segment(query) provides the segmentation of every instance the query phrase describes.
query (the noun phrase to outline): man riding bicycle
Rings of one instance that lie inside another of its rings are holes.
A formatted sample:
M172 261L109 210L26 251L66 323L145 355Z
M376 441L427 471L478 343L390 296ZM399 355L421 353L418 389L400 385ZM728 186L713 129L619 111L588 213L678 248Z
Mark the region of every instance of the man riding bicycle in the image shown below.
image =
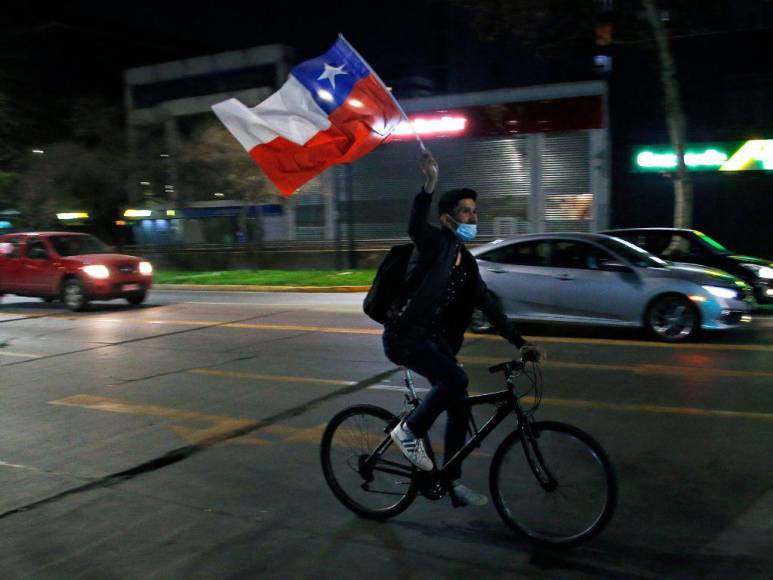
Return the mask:
M434 466L426 451L422 439L442 412L448 412L444 446L447 461L464 445L468 423L468 409L464 402L467 396L468 376L457 362L456 355L461 347L475 307L480 308L500 334L518 348L532 350L505 315L498 301L488 290L479 273L477 263L464 244L475 239L477 222L477 194L474 190L465 188L448 191L438 201L440 228L428 224L428 215L438 177L438 165L430 153L425 152L419 165L425 177L423 189L414 198L408 231L415 247L409 263L402 295L393 303L387 316L383 338L385 354L392 362L406 367L426 377L433 387L416 410L392 430L391 437L409 461L421 470L430 471ZM461 467L449 475L453 492L462 505L485 505L488 498L461 484Z

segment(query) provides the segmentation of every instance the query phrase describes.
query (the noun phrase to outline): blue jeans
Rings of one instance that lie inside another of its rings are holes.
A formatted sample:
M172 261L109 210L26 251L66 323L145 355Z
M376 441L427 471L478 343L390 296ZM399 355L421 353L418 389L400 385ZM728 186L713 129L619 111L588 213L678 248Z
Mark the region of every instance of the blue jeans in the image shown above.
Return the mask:
M383 336L383 343L386 356L394 363L405 367L427 378L433 387L423 399L417 409L406 418L405 423L417 437L424 437L443 410L447 413L447 423L444 444L444 460L447 461L464 446L468 425L469 409L466 402L469 381L466 373L457 363L455 355L444 339L414 336L387 330ZM448 473L450 480L461 478L461 467L459 466Z

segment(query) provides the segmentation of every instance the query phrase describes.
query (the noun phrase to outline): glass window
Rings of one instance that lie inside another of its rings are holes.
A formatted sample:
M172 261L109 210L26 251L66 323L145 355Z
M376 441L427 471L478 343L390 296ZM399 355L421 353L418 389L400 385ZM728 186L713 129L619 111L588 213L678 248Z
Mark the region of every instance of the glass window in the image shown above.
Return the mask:
M597 239L597 242L605 248L627 260L631 264L638 267L648 267L663 268L669 264L636 245L626 241L617 237L605 237Z
M89 235L61 235L57 236L50 236L49 240L58 254L63 257L77 255L103 253L107 253L108 249L101 241L94 237Z
M586 269L599 270L604 263L616 261L612 255L605 251L591 244L585 242L569 240L554 241L551 253L551 265L555 267L581 269Z
M48 259L48 252L44 244L41 240L33 239L28 239L27 243L26 252L26 257L33 259Z
M657 243L657 252L652 252L665 259L676 261L702 256L706 253L704 249L698 241L690 236L685 235L681 233L670 233L660 234Z
M513 265L544 266L549 266L550 247L547 241L531 241L526 242L511 244L491 250L479 256L481 259L492 262Z

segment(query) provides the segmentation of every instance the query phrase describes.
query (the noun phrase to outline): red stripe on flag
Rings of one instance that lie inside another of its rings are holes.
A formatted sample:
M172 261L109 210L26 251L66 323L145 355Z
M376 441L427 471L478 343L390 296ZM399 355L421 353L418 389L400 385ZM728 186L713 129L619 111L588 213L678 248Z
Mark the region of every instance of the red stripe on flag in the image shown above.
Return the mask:
M391 98L378 81L372 75L357 82L346 101L330 115L331 128L318 133L304 145L299 145L281 137L255 147L250 151L250 155L282 193L286 196L292 195L297 189L333 164L351 162L365 155L378 146L400 121L400 113Z

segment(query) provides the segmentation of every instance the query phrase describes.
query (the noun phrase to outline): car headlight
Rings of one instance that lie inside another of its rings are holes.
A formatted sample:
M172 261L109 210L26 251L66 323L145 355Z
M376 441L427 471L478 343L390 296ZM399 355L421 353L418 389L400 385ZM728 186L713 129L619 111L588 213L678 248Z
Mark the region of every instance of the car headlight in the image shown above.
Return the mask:
M151 275L153 271L153 268L150 262L144 261L143 261L139 263L139 270L140 274L145 275Z
M717 297L729 299L736 298L738 295L738 291L734 289L727 288L715 286L705 285L702 288L711 294Z
M745 263L741 263L740 266L752 271L757 277L767 279L773 279L773 268L765 266L755 264Z
M104 279L108 278L110 274L109 270L106 266L102 265L88 265L83 267L83 271L89 276L93 278L100 279Z

